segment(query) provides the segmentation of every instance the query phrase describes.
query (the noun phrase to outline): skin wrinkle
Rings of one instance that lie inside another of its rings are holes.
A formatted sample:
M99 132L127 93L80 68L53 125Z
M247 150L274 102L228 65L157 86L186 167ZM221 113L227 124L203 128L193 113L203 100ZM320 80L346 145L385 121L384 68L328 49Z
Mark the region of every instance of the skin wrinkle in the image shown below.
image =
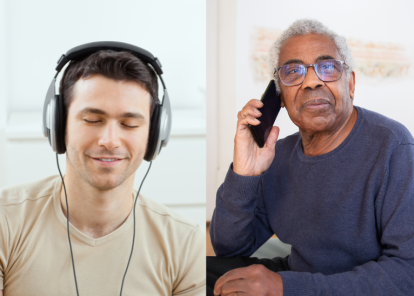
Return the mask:
M301 134L304 154L308 156L314 156L323 154L333 150L346 138L355 123L357 116L357 112L352 103L355 80L353 71L349 82L344 72L339 80L331 82L324 82L319 79L316 74L313 67L309 67L305 79L301 85L293 86L287 86L280 82L281 90L282 107L286 107L290 118L294 124L298 126ZM328 37L317 34L310 34L308 35L294 36L285 41L281 48L279 59L279 64L284 64L284 60L290 61L295 60L299 60L306 64L314 64L322 60L329 58L340 60L341 58L334 42ZM330 104L324 108L316 110L308 107L311 100L321 103L325 100Z
M334 57L327 55L323 55L321 56L320 56L316 59L315 63L319 63L321 61L331 59L335 59ZM293 59L291 60L290 60L284 63L283 65L292 64L292 63L305 64L302 60L298 59Z

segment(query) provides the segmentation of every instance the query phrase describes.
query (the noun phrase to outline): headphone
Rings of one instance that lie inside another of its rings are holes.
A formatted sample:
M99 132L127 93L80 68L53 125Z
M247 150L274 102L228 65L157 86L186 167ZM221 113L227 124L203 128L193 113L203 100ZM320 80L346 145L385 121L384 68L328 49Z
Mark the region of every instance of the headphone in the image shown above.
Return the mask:
M44 136L48 138L49 143L56 154L57 165L62 182L66 200L67 230L69 244L76 290L77 295L79 296L75 267L72 248L69 229L69 208L64 180L59 166L58 155L66 152L65 137L67 111L64 104L63 95L55 93L55 88L56 78L64 66L70 61L80 60L100 50L124 51L129 52L151 67L159 78L162 83L164 94L162 104L156 103L152 112L150 120L150 127L147 148L144 159L150 163L146 173L137 192L133 209L133 237L131 251L128 262L122 281L120 292L120 296L122 296L123 287L125 279L132 256L134 248L135 236L135 208L142 185L147 176L153 161L160 152L162 147L166 146L169 140L172 119L171 110L168 94L165 84L161 76L163 73L161 63L149 52L143 49L130 44L118 42L112 42L94 42L81 45L71 49L58 60L56 70L57 72L50 85L45 99L43 111L43 130Z
M63 94L56 94L55 90L56 78L62 69L68 62L80 60L100 50L126 51L132 54L151 67L159 78L162 84L164 93L162 104L156 103L152 112L150 120L150 126L148 144L144 159L148 161L154 160L160 152L162 147L166 146L169 140L171 129L172 118L171 107L167 90L164 82L161 76L163 74L161 62L149 52L136 46L130 44L119 42L105 41L107 42L94 42L80 45L71 49L58 60L56 69L57 73L52 80L46 95L43 111L43 133L48 139L53 151L63 155L66 151L65 136L67 111L64 105Z

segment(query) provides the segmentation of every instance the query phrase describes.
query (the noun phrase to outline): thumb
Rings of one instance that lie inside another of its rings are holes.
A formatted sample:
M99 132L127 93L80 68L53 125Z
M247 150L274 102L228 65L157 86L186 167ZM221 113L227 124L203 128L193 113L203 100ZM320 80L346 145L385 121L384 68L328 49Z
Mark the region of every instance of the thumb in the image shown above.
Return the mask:
M268 148L274 149L276 144L276 142L278 138L280 129L276 126L273 126L271 131L269 135L265 144L265 146L270 147Z

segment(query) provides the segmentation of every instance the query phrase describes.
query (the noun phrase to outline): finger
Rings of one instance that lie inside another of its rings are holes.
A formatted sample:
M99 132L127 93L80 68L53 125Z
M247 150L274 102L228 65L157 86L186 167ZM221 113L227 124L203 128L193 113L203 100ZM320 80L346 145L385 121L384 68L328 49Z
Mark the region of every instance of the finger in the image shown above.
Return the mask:
M252 99L246 104L238 114L238 119L244 115L246 115L247 112L243 112L243 109L247 108L245 107L250 107L256 109L261 108L263 107L263 103L259 100L255 99Z
M280 130L279 127L275 126L273 126L271 131L266 141L265 146L270 148L273 149L274 149L277 140L279 135Z
M237 123L237 130L241 130L239 131L246 129L247 125L250 124L255 126L260 124L261 123L258 119L253 117L249 115L248 116L240 118Z
M246 106L250 105L248 106L252 106L256 108L260 108L263 107L263 103L259 100L257 99L253 99L249 101L246 105Z
M217 280L215 284L214 291L214 295L220 295L222 287L227 282L244 278L248 272L248 267L241 267L243 268L239 268L231 270L226 273Z
M263 114L255 107L253 106L248 106L246 105L238 114L238 119L239 119L246 116L250 115L254 117L259 117Z
M236 279L238 280L233 280L225 283L222 287L220 293L221 296L226 295L234 295L237 291L237 295L242 295L243 292L245 294L247 291L247 284L246 280L242 279Z
M256 296L253 294L246 293L244 292L232 292L230 293L226 295L227 294L223 294L220 296Z

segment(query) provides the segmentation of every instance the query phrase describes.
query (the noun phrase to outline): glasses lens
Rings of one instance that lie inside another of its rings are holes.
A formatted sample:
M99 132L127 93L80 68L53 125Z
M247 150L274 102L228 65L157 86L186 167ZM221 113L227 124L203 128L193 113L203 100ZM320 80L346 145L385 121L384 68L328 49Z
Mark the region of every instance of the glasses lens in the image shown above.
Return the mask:
M299 84L303 82L305 76L306 70L304 66L300 64L289 64L282 66L279 70L279 76L282 82L286 85L295 85Z
M326 60L317 64L315 69L318 75L321 80L326 82L338 80L341 76L342 70L342 64L340 61L332 60Z

